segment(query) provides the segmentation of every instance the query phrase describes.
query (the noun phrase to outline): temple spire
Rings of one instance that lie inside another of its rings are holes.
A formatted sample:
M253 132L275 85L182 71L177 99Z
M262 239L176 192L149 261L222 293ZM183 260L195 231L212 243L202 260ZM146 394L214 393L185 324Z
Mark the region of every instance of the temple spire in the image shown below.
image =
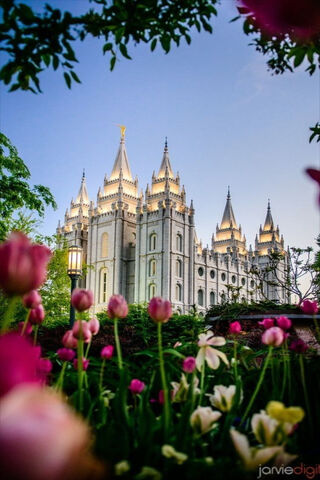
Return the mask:
M220 228L223 229L232 227L237 228L237 226L232 206L231 202L230 187L228 186L227 200L226 203Z
M270 199L268 199L268 204L266 217L263 229L263 231L273 230L274 226L274 224L271 212Z
M89 204L89 198L87 190L86 183L85 171L83 168L83 171L81 183L79 191L75 201L75 204L81 204L86 203L84 204Z
M174 178L174 176L170 162L168 148L167 137L165 137L165 144L163 156L161 165L159 171L158 175L158 179L160 178L164 178L167 174L170 178Z
M122 169L123 178L130 181L133 181L125 145L125 140L124 131L125 127L122 127L121 132L120 144L116 158L114 164L110 178L110 181L114 180L119 178L120 172Z

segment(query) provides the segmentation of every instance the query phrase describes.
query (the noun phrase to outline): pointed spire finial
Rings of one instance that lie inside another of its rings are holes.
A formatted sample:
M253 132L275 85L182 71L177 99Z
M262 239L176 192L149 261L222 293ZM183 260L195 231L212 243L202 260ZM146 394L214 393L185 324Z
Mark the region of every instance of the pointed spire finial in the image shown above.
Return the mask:
M83 181L85 178L85 168L83 168L83 172L82 177Z
M270 198L268 198L268 207L267 207L269 211L271 209L270 202Z
M230 200L231 198L230 191L230 187L228 184L228 188L227 199Z
M116 125L120 128L121 140L124 140L125 136L126 126L118 124Z
M167 135L165 138L165 149L167 152L168 148Z

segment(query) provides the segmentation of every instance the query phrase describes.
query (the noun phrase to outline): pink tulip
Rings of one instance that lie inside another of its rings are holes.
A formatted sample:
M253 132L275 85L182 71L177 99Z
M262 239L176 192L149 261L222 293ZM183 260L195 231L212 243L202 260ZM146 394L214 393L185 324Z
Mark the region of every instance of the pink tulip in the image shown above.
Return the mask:
M49 359L45 358L39 358L37 368L37 374L40 380L40 383L45 384L47 383L47 378L49 374L52 370L52 363Z
M262 321L259 321L258 324L262 326L266 329L268 329L274 326L274 319L270 318L266 318Z
M96 335L99 331L100 327L100 323L98 319L96 318L92 318L88 323L89 328L92 334L92 335Z
M1 475L3 479L18 480L73 480L79 478L90 478L90 472L86 470L90 461L88 451L91 440L91 436L88 425L55 393L49 389L26 385L17 387L4 397L0 403L1 418L0 439L0 453Z
M318 0L284 0L237 0L241 7L240 12L245 14L250 19L251 23L257 27L266 35L270 37L275 36L282 38L287 34L293 41L307 42L319 34L320 28L320 6Z
M0 287L9 295L22 295L28 293L32 290L37 289L40 285L44 283L46 276L46 268L51 255L50 249L42 245L32 245L27 237L23 234L19 232L15 232L10 236L8 240L0 245Z
M68 330L64 335L62 339L62 343L66 348L73 349L77 348L78 342L76 338L74 337L73 332L72 330Z
M283 343L284 339L284 333L282 329L278 327L271 327L264 332L262 336L262 342L267 345L272 346L279 346Z
M0 336L0 363L1 367L0 372L0 396L4 395L17 385L24 383L38 383L42 380L38 374L38 364L41 350L32 346L29 340L16 333L9 333L4 335Z
M57 350L57 354L60 360L65 361L71 361L75 358L76 354L75 351L69 348L61 348Z
M77 320L74 324L72 330L72 332L73 336L77 339L81 339L81 335L84 342L84 343L88 343L91 341L92 335L87 321L81 320Z
M83 357L82 360L82 367L84 371L86 371L89 365L90 361L87 359ZM78 369L78 360L76 357L73 362L73 365L76 370Z
M288 318L284 316L281 316L276 319L276 320L278 327L279 327L284 330L287 330L291 328L292 324L291 320Z
M25 307L25 308L32 309L36 308L37 306L41 304L42 301L41 296L37 290L33 290L28 293L24 295L22 300Z
M132 394L139 394L143 391L145 387L145 383L137 379L132 379L130 383L129 387L128 387Z
M186 373L193 373L196 367L196 361L195 357L189 356L190 357L186 357L183 361L183 371Z
M320 189L320 170L315 169L311 168L308 168L305 170L311 179L313 179L318 185L319 189ZM318 200L319 206L320 204L320 190L319 190Z
M172 315L172 309L171 304L169 301L165 300L160 297L153 297L150 301L148 307L148 312L151 318L157 323L166 323Z
M236 321L234 322L232 322L229 326L229 333L237 335L238 334L241 332L241 326L240 322Z
M23 335L27 336L31 334L33 329L32 325L31 325L28 321ZM23 322L19 322L18 327L17 333L18 332L21 336L24 325L25 322L21 321Z
M127 303L125 299L122 295L116 294L118 295L112 295L109 301L108 306L108 314L111 319L118 318L126 318L128 314L128 307Z
M306 299L300 305L300 307L303 312L303 313L313 315L317 314L319 307L317 301L313 301Z
M104 347L103 347L101 351L101 358L108 360L112 358L114 350L114 347L112 345L108 345Z
M93 304L94 299L93 294L94 293L90 290L89 290L77 288L73 290L71 297L71 302L73 307L79 312L81 312L89 309Z
M309 346L301 339L297 339L291 343L289 348L296 353L305 353L309 348Z
M45 312L42 303L35 308L30 310L29 318L29 322L34 325L39 325L43 322L45 317Z

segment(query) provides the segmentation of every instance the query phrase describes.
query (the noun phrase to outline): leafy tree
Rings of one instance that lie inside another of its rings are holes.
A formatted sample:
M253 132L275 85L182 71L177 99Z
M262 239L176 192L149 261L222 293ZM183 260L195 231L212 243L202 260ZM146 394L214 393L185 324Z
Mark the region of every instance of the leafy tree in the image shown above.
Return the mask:
M16 148L12 145L10 141L4 134L0 133L0 240L4 240L11 229L17 228L21 229L22 224L26 227L26 216L20 212L23 207L33 212L37 212L40 217L44 216L45 206L51 206L56 209L56 203L50 190L46 187L42 185L35 185L31 188L27 182L30 178L30 171L19 156ZM29 219L29 229L36 220L31 216ZM18 215L16 218L14 214Z
M318 250L315 255L315 260L312 267L315 273L314 284L315 282L316 295L318 299L319 302L320 300L320 250ZM318 246L319 248L320 246L320 235L319 235L316 242Z

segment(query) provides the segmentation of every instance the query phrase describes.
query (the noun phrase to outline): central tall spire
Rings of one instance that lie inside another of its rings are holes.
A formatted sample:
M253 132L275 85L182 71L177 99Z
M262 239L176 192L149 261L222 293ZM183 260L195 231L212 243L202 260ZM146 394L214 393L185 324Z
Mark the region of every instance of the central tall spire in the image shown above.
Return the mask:
M166 136L165 140L165 144L163 156L157 179L166 177L164 176L169 176L170 178L174 178L174 176L170 162L168 149L167 138Z
M263 229L264 231L273 230L274 224L271 212L270 200L269 198L268 203L267 212L265 221Z
M117 155L114 164L110 178L111 181L119 178L121 171L124 179L131 181L133 181L126 150L125 143L125 137L123 129L121 133L120 143Z
M220 227L221 229L233 227L233 228L237 228L237 226L232 206L231 202L230 187L228 186L227 200L223 215L222 221Z
M83 173L80 188L77 196L75 202L75 204L88 204L89 206L89 198L86 185L85 170L83 170Z

